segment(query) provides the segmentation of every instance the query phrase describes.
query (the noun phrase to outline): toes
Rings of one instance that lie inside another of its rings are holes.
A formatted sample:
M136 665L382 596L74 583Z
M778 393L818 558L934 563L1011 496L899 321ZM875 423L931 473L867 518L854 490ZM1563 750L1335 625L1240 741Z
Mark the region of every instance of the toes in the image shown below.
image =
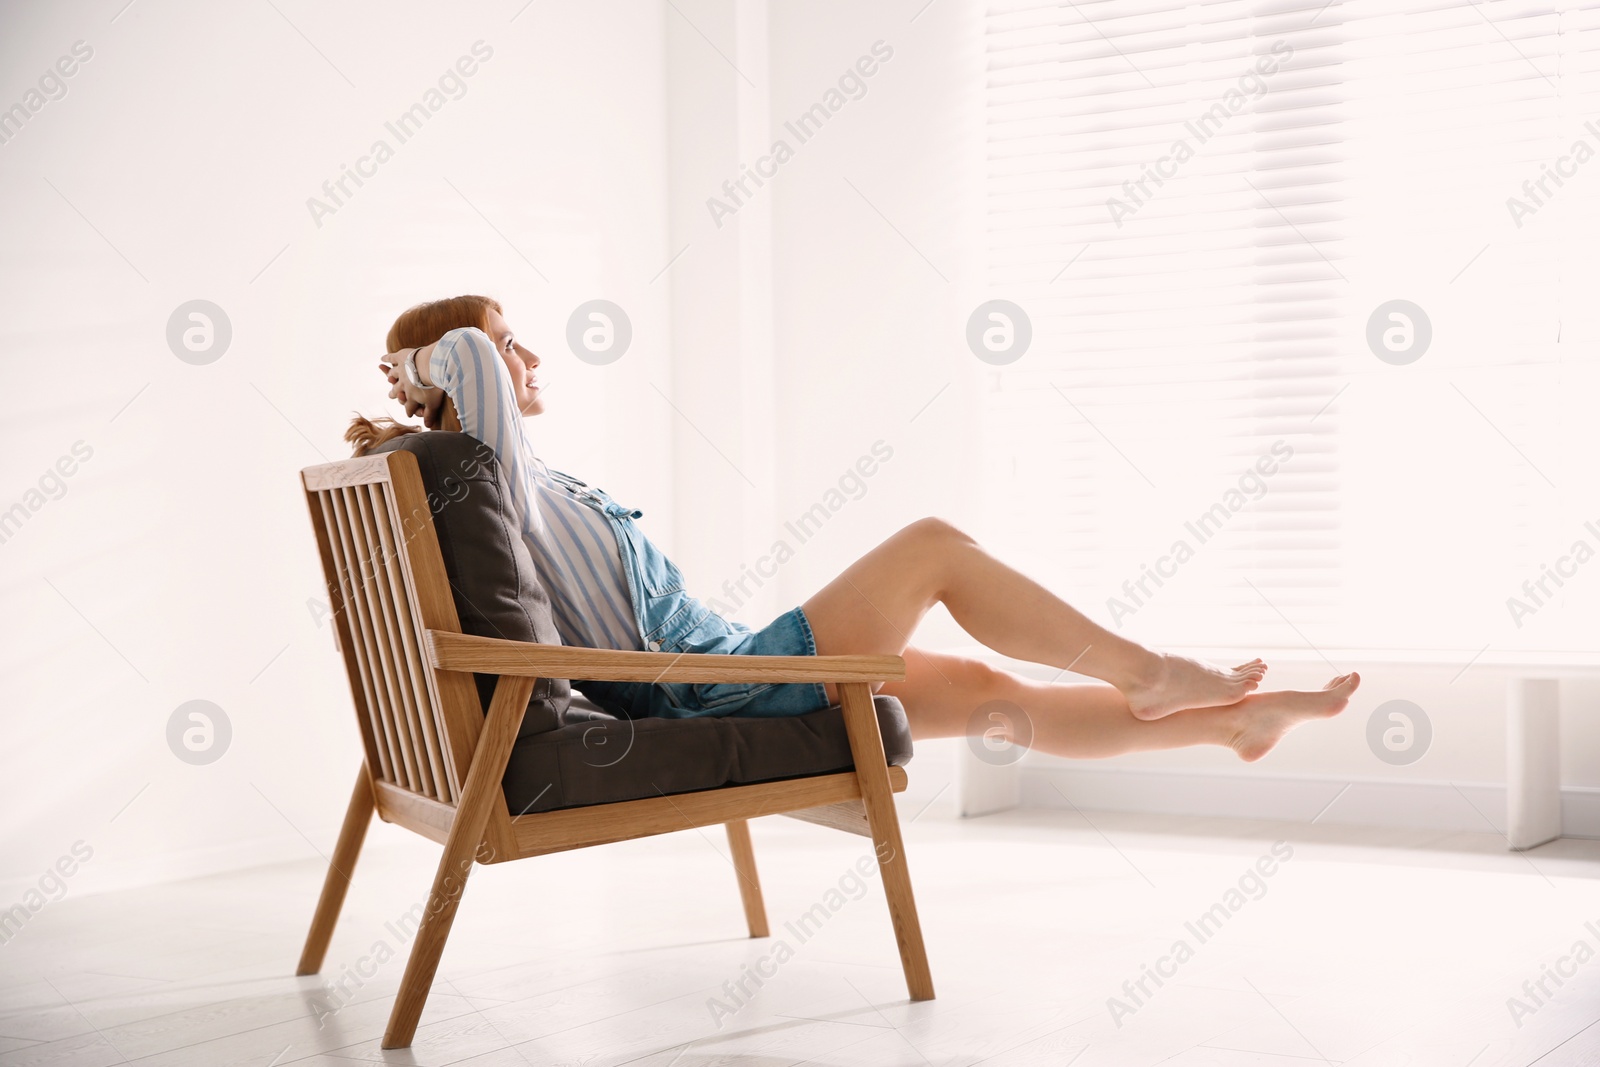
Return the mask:
M1360 676L1358 672L1351 672L1336 677L1328 683L1325 689L1330 690L1346 689L1353 692L1360 682Z

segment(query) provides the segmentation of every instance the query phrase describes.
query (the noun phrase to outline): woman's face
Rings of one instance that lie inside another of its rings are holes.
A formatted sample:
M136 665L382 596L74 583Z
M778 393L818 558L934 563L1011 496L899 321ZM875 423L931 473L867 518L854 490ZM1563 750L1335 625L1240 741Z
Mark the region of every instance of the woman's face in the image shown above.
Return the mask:
M517 343L512 330L501 314L491 309L488 313L489 333L509 371L519 408L524 416L536 415L544 410L543 387L538 377L539 357L530 350Z

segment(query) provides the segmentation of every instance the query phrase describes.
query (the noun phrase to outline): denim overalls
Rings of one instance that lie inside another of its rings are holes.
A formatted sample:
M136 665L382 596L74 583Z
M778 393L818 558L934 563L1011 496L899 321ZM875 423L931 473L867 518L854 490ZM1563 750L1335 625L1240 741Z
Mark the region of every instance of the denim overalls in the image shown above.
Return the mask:
M645 649L655 652L772 655L816 655L815 638L802 610L796 606L759 631L722 617L685 591L682 573L633 521L643 513L616 503L603 491L562 472L547 468L552 478L569 489L579 501L605 514L616 538L634 610L635 621ZM574 678L572 684L607 711L632 718L713 715L784 716L801 714L827 706L826 689L819 683L658 683L582 681Z

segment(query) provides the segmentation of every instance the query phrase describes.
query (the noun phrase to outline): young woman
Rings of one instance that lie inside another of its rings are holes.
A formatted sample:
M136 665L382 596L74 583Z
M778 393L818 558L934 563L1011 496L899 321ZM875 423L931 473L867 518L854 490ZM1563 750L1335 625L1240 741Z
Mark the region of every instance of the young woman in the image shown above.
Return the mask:
M1295 724L1340 713L1361 681L1355 673L1334 678L1323 690L1255 693L1267 669L1259 658L1229 670L1148 649L1104 629L1035 582L990 555L973 539L940 518L920 518L871 550L811 597L758 631L720 617L684 591L682 575L633 523L639 513L539 461L523 420L545 410L540 357L518 342L497 301L465 295L412 307L395 321L381 368L407 415L422 414L428 428L457 428L492 446L502 466L526 542L550 596L562 642L587 647L776 655L893 654L906 658L906 678L880 687L904 702L914 740L1000 731L1006 739L1057 755L1081 759L1201 744L1226 745L1247 762L1262 758ZM587 696L615 712L633 715L793 715L817 709L837 699L831 685L654 685L573 681ZM941 602L966 632L994 651L1107 682L1060 684L1031 681L975 659L918 649L909 640L925 613ZM359 453L415 426L357 418L347 436Z

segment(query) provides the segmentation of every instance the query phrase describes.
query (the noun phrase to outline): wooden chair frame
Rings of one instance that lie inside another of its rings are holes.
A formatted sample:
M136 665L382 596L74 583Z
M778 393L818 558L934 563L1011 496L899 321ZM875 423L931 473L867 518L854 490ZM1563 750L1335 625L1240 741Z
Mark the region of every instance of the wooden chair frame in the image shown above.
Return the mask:
M296 973L305 976L319 972L373 813L444 846L382 1043L385 1049L410 1046L473 863L494 863L721 823L725 824L751 938L770 933L747 824L754 816L784 814L873 839L910 998L925 1001L934 995L893 795L906 787L905 771L887 765L870 683L904 678L904 661L896 656L730 656L611 651L491 639L462 634L415 456L400 451L306 468L302 476L365 753ZM838 686L854 771L512 816L500 784L536 679L541 677L653 682L834 682ZM473 682L473 672L500 676L486 715Z

